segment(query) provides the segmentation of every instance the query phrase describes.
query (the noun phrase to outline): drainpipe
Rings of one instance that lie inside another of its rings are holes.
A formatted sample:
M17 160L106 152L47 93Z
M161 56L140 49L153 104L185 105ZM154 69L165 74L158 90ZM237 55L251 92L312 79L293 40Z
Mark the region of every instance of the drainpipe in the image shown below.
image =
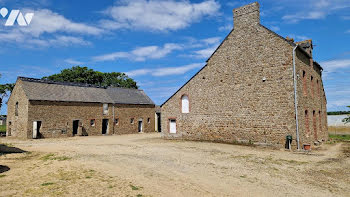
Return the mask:
M295 55L295 51L298 46L299 45L296 45L293 50L293 69L294 85L294 97L295 109L296 125L296 135L297 145L297 149L300 150L300 146L299 131L298 113L298 109L297 92L297 79L296 70Z

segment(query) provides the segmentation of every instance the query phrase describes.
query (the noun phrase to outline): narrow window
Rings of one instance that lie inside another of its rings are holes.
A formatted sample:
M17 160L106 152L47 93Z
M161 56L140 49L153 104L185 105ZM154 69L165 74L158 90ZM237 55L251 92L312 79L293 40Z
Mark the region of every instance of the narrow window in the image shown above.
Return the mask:
M315 81L318 82L316 84L317 92L317 96L321 95L320 94L320 91L319 80Z
M149 124L151 122L150 118L148 118L147 121Z
M117 119L119 118L115 119L115 125L118 125L119 123L119 119Z
M313 122L314 136L315 140L317 140L317 129L316 116L316 112L314 109L313 114Z
M94 127L95 125L95 119L91 119L90 122L90 126Z
M320 110L319 113L319 130L322 134L322 114Z
M169 122L170 126L169 124L170 129L169 127L170 131L168 132L172 133L176 133L176 120L174 119L170 119Z
M103 115L108 115L108 104L103 104Z
M308 110L305 110L305 128L307 136L309 135L309 121Z
M16 101L15 108L15 116L18 116L18 107L19 103L17 102Z
M130 121L131 124L134 124L134 118L131 118Z
M307 72L303 71L303 76L302 74L303 80L303 92L306 97L307 95L307 86L306 73Z
M189 113L189 99L187 95L183 95L181 98L182 109L182 113Z
M311 96L314 97L314 89L313 76L311 76Z

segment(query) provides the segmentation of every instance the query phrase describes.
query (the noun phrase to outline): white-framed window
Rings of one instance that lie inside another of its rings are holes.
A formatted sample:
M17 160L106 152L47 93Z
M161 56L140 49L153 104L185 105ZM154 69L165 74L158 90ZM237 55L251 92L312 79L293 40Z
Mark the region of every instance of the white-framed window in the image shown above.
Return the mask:
M182 113L189 113L189 99L187 95L183 95L181 98L182 109Z
M108 115L108 104L103 104L103 115Z
M170 119L169 122L169 132L175 134L176 132L176 120L174 119Z

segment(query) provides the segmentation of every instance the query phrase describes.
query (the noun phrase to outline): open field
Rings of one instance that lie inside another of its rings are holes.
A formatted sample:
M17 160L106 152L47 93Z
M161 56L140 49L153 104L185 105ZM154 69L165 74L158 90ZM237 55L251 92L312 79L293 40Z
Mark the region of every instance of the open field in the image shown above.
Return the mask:
M328 133L331 134L345 134L350 135L350 127L348 126L344 127L338 126L329 126L328 129Z
M0 144L6 144L2 148L12 152L27 152L12 154L0 155L0 173L1 187L0 196L350 196L350 144L345 142L325 144L319 149L308 154L281 150L273 150L265 148L201 142L161 140L159 133L134 135L89 137L78 137L62 139L53 139L31 140L24 141L6 138L0 138Z

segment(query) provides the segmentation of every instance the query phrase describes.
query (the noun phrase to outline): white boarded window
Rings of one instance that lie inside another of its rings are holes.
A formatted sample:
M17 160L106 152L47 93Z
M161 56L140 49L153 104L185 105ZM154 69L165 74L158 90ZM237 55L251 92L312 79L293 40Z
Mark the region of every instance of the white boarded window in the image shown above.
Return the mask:
M189 113L189 99L187 95L183 95L181 98L182 108L182 113Z
M176 133L176 120L173 119L169 121L171 122L168 124L170 124L169 128L170 126L170 133Z
M108 115L108 104L103 104L103 115Z

